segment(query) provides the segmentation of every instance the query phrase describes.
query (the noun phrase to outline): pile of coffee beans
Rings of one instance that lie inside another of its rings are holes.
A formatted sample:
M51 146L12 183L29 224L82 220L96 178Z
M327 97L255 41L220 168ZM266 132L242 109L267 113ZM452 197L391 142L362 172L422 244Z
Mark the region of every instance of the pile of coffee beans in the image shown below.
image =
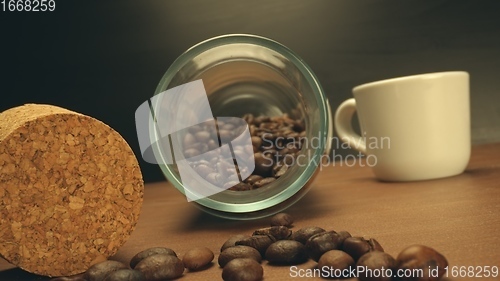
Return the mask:
M234 191L243 191L260 188L271 183L286 173L290 167L294 165L298 154L302 148L302 144L305 138L305 126L303 120L293 119L286 114L272 117L264 116L255 117L251 114L245 114L242 119L234 118L217 119L217 122L209 121L191 127L182 133L183 145L183 153L185 158L194 159L201 154L205 154L202 160L194 160L188 164L203 178L215 185ZM236 174L232 173L235 162L233 158L223 159L213 150L219 147L219 140L225 143L231 141L242 133L247 127L250 131L252 146L233 144L233 151L236 159L241 156L240 161L247 155L252 155L256 167L249 177L240 182L241 174L249 175L243 170L238 170Z
M366 269L351 276L334 276L338 278L358 276L360 281L385 281L394 280L392 276L379 276L367 275L367 272L373 272L390 269L393 273L400 269L409 272L422 271L423 276L411 276L397 280L405 280L433 281L441 279L444 273L444 269L448 264L446 258L432 248L421 245L412 245L402 251L396 259L384 251L378 241L372 238L353 237L348 231L328 231L320 227L315 226L305 227L293 232L291 228L294 220L289 214L281 213L271 217L271 227L255 230L252 235L244 235L240 234L229 238L223 245L219 257L219 264L223 269L222 278L227 281L257 281L263 279L263 269L260 265L262 260L267 260L269 264L282 265L297 265L312 259L318 262L316 268L323 272L355 272L359 268ZM434 270L433 274L429 273Z
M200 271L208 268L214 259L214 255L212 251L205 247L192 248L186 252L181 260L173 249L163 247L153 247L137 253L130 261L128 265L118 261L111 260L107 260L93 265L83 274L67 277L60 277L52 279L52 281L149 281L170 280L182 277L186 268L190 271Z
M217 261L222 270L222 279L226 281L258 281L264 279L264 270L261 264L264 260L273 265L296 265L304 263L311 259L317 262L316 268L321 272L353 272L362 281L386 281L395 280L392 276L382 275L372 276L366 272L404 270L408 272L422 271L423 276L411 275L396 280L434 281L441 279L448 263L445 257L430 247L419 245L412 245L403 250L396 259L386 252L376 239L352 236L348 231L327 230L316 226L311 226L292 231L294 220L290 214L281 213L271 217L270 226L258 229L251 234L240 234L230 237L222 244ZM210 249L203 247L193 248L186 252L181 260L172 249L163 247L148 248L136 254L127 265L117 261L107 260L91 266L84 274L70 277L60 277L52 280L65 281L141 281L172 280L184 275L185 270L198 271L209 268L214 258L214 254ZM354 276L335 276L336 278L355 277ZM365 270L358 271L359 267ZM323 277L333 277L321 275Z

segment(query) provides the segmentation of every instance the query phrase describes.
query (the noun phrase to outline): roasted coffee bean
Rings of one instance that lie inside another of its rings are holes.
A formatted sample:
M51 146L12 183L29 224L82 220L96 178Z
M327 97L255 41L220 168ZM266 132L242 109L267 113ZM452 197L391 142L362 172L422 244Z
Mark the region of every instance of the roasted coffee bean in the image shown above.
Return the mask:
M241 185L239 186L235 186L237 185L241 182L238 181L228 181L223 185L223 189L225 190L229 189L230 190L241 191L242 186L243 188L245 187Z
M205 247L197 247L199 248L194 248L187 251L183 257L182 261L185 267L186 268L193 271L199 270L211 263L214 258L214 256L213 252L209 249Z
M258 150L262 144L262 140L261 138L256 136L252 136L251 138L252 144L256 149L257 147L257 152Z
M209 165L205 164L200 164L195 167L196 172L203 178L204 178L209 174L214 172L214 171Z
M164 247L153 247L142 251L138 253L133 257L132 258L130 262L130 267L133 268L143 259L149 256L157 254L164 254L171 255L177 257L177 254L172 249Z
M241 118L243 119L249 124L253 124L254 122L254 115L250 113L246 114Z
M265 235L255 235L250 237L244 238L236 242L236 245L243 245L248 246L254 248L259 251L259 252L263 257L265 253L265 252L270 245L276 241L273 236Z
M270 119L270 117L266 116L259 116L255 118L254 119L254 124L258 126L262 123L264 122L268 122Z
M243 118L246 122L245 126L236 126L239 128L228 127L219 123L219 133L221 137L235 131L238 133L242 130L238 127L246 128L248 126L251 136L252 145L247 147L249 152L254 152L253 159L255 163L254 175L258 175L269 179L246 181L251 185L253 189L260 188L274 181L271 177L279 178L284 175L295 162L296 155L302 147L298 137L304 132L303 120L296 120L291 118L286 114L271 117L265 116L261 116L255 117L251 114L246 114ZM242 157L244 154L242 149L235 147L234 150L235 155ZM279 165L276 163L280 158L284 158L283 162L289 165ZM235 190L243 190L239 188ZM196 135L198 133L192 132Z
M282 160L285 166L286 165L291 166L296 162L295 158L296 160L296 155L294 154L285 154L287 155L283 156Z
M258 262L260 263L262 259L262 257L260 253L254 248L248 246L240 245L236 245L238 246L230 247L221 252L218 258L218 262L221 268L222 267L223 267L230 261L237 258L248 258L253 259Z
M186 133L184 137L183 144L185 148L189 148L192 144L193 145L197 143L197 141L193 134L188 132L189 133Z
M274 165L273 161L278 153L278 151L274 149L270 148L272 149L267 149L262 152L262 155L263 153L265 159L267 159L268 163L272 165L273 163Z
M233 247L237 245L235 243L246 238L248 238L252 236L241 234L236 235L232 236L222 245L220 250L221 252L230 247Z
M270 225L273 226L282 226L291 227L294 221L293 217L289 214L285 213L278 213L271 217L270 221Z
M225 130L229 130L231 131L235 130L235 125L231 123L225 123L227 124L224 124L221 126L218 127ZM239 132L239 130L236 130L236 132Z
M325 232L319 233L312 236L307 240L306 245L307 250L310 257L316 261L318 261L322 254L330 250L336 250L340 248L345 238L345 236L338 233L334 231L327 231Z
M367 253L360 257L356 264L356 268L364 268L358 271L358 278L362 281L390 281L392 276L393 275L385 274L391 271L393 272L396 267L396 262L394 258L388 254L384 252L376 251L372 251ZM382 274L372 274L372 272L379 272Z
M207 181L217 186L224 180L220 173L216 172L211 172L213 173L208 174L205 178Z
M305 132L304 129L305 131L305 126L303 120L297 120L294 122L293 129L294 131L299 132Z
M273 176L277 178L281 177L282 176L288 171L289 167L289 165L282 164L280 165L275 165L273 168Z
M224 161L220 161L215 165L216 167L217 172L223 176L224 177L226 177L232 174L233 174L234 168L234 163L228 163L227 160L222 160ZM236 180L238 179L237 177Z
M203 127L201 123L199 124L197 124L189 127L188 132L192 134L194 134L199 131L203 130Z
M84 274L77 274L79 275L65 276L57 277L55 278L51 278L50 281L88 281L84 278Z
M292 232L288 227L284 226L271 226L273 227L268 227L259 229L254 231L252 235L267 235L271 236L276 240L282 240L291 238Z
M344 240L342 247L342 250L346 252L356 260L357 260L362 256L368 252L373 251L384 251L381 245L375 239L371 238L367 240L361 237L349 237Z
M273 182L277 179L273 177L266 177L268 178L264 178L254 183L253 186L254 190L256 188L260 188Z
M256 182L262 179L263 179L263 177L259 175L252 175L248 177L245 181L247 183L251 185L252 185Z
M194 148L189 148L185 150L184 151L184 156L185 158L189 158L199 155L201 153L198 149Z
M184 270L184 266L181 260L175 256L166 254L157 254L146 257L142 260L136 265L134 269L141 271L144 275L148 281L154 281L168 279L173 279L182 276Z
M129 269L121 269L116 271L115 271L107 275L104 281L146 281L146 279L143 273L137 270Z
M222 279L226 281L259 281L263 279L263 269L261 265L253 259L243 258L232 259L223 269L222 272Z
M270 176L271 174L273 163L272 159L269 157L260 152L258 152L254 154L255 168L254 173L255 173L264 177Z
M308 239L312 236L319 233L325 232L327 231L322 228L313 226L309 227L304 227L292 233L291 239L292 239L301 243L305 245Z
M120 269L126 269L129 267L128 266L120 262L112 260L107 260L93 265L86 271L84 275L84 279L88 281L101 281L110 273L116 271Z
M239 182L235 184L228 188L229 190L238 191L244 191L251 190L252 188L252 186L246 183L242 182ZM230 185L232 184L227 184Z
M210 138L210 133L207 131L198 131L200 132L196 132L194 136L198 142L202 143L207 142Z
M229 130L221 129L223 130L219 130L219 135L222 141L223 140L232 140L233 138L233 132Z
M344 270L348 270L355 265L354 259L349 255L343 251L339 250L330 250L323 254L318 261L317 268L328 271L335 270L340 270L340 272L344 272ZM350 277L346 275L341 277Z
M292 240L280 240L270 245L267 249L265 253L265 257L270 263L275 264L280 264L291 265L303 263L308 260L308 256L305 247L302 243Z
M218 142L217 143L214 139L210 139L207 143L208 147L209 150L213 150L218 148L219 147Z
M350 237L352 237L350 233L346 231L339 231L338 233L340 237L341 243L342 241L341 246L345 240L346 239Z
M448 265L448 262L444 256L432 248L421 245L413 245L404 249L397 257L397 268L403 270L411 270L413 273L416 270L420 270L424 273L421 277L416 275L404 278L401 280L428 281L433 281L438 280L445 274L445 269Z

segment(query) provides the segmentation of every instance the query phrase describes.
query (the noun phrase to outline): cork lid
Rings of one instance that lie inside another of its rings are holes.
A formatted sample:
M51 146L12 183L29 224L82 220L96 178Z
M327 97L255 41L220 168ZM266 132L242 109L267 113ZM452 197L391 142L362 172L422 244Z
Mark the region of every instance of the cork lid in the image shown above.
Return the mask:
M126 141L114 130L99 120L55 106L47 105L28 104L7 110L0 114L0 255L13 264L33 273L50 276L61 276L81 273L94 263L115 254L120 246L125 242L135 227L142 203L144 186L138 162Z

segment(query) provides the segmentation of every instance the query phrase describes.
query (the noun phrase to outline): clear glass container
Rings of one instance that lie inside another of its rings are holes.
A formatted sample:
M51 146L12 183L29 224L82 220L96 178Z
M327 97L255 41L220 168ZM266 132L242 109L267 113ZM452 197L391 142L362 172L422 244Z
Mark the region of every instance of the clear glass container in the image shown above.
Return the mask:
M204 211L220 217L235 219L255 219L282 211L300 199L308 190L322 160L322 155L329 152L329 143L332 126L330 107L318 80L306 63L286 47L272 40L260 36L235 34L216 37L199 43L186 51L169 67L156 88L155 96L169 89L193 81L202 79L214 117L223 116L241 117L245 114L275 116L287 114L304 120L306 138L310 143L299 151L308 162L301 165L295 165L282 176L273 182L261 188L245 191L237 191L227 190L195 201ZM163 164L162 155L155 153L160 167L167 179L180 191L184 193L184 188L175 165ZM160 105L151 104L153 108Z

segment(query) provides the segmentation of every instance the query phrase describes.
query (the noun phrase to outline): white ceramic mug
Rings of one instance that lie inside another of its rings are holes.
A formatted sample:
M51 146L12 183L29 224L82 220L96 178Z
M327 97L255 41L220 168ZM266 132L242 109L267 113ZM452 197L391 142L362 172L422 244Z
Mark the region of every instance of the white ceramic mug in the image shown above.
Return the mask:
M383 80L358 86L353 89L354 97L343 102L338 108L335 115L335 125L339 138L353 148L367 155L367 162L372 168L377 178L387 181L407 181L433 179L457 175L464 171L469 161L471 144L470 129L469 76L467 72L454 71L448 72L430 73ZM352 116L357 111L362 137L354 131L352 125Z

